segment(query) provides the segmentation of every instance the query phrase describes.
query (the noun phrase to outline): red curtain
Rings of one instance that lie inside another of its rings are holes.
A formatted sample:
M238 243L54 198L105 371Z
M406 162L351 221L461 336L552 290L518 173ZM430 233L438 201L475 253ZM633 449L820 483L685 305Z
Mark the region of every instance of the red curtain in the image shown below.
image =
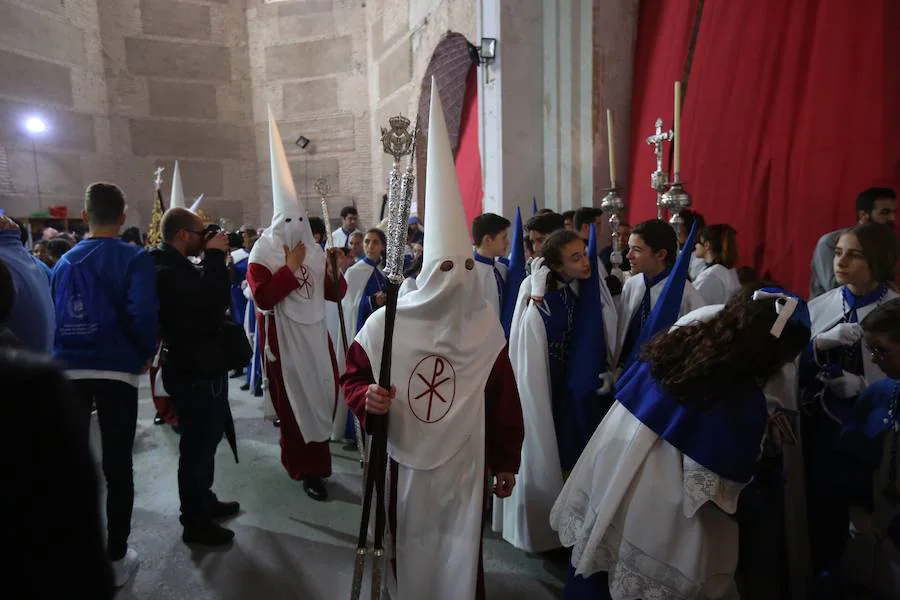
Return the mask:
M804 296L808 290L810 258L816 241L824 232L855 223L854 199L860 190L875 185L897 186L900 181L900 144L892 138L900 132L896 106L900 105L900 64L891 33L900 26L900 10L894 0L875 0L862 5L854 0L760 0L738 2L706 0L682 115L682 177L697 209L709 223L731 223L738 231L739 263L752 266ZM649 187L649 174L656 168L653 153L644 141L659 115L672 127L674 81L682 76L697 0L642 0L636 54L629 188L630 218L633 222L655 217L655 194Z
M477 99L478 69L474 64L469 71L466 82L466 89L460 125L459 142L455 162L457 177L469 228L475 216L481 214L483 207L483 188L481 164L478 135L478 104Z

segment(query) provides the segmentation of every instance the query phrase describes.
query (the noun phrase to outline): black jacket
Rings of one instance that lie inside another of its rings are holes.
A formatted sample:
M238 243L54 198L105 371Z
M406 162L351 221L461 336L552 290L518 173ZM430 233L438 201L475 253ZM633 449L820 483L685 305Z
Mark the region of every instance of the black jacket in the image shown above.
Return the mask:
M182 375L197 376L214 375L226 370L221 333L226 311L230 305L230 280L225 261L225 253L218 250L207 250L199 269L170 245L163 243L150 252L156 262L160 312L159 319L162 341L166 350L165 367Z
M14 582L15 590L9 597L28 599L73 597L108 600L114 597L112 573L104 546L104 532L100 512L99 483L89 447L85 420L75 392L57 364L47 357L20 350L0 348L0 379L3 383L4 414L15 426L6 429L0 439L0 470L3 474L4 487L0 499L0 511L9 517L4 524L3 542L13 549L0 563L0 576L6 582Z

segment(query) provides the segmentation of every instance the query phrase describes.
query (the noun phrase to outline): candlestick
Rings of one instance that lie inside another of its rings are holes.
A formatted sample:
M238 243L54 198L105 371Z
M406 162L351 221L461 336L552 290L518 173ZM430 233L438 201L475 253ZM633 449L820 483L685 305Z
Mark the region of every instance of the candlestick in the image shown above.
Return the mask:
M608 130L608 151L610 183L611 188L616 188L616 167L615 154L614 131L614 127L612 113L610 109L606 110Z
M678 179L677 173L680 173L680 146L681 138L680 123L681 101L681 82L676 80L674 90L674 138L673 142L674 146L674 163L673 168L676 182Z

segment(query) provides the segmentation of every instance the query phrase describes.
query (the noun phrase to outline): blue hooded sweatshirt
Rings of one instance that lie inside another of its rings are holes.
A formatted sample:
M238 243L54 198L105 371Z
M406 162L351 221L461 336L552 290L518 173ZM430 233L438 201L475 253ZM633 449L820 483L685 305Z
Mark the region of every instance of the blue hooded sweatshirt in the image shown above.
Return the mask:
M5 324L28 350L44 354L50 354L53 348L53 343L55 326L54 313L49 281L45 271L22 244L19 229L0 230L0 256L11 272L15 289L15 296L11 313L8 320Z
M71 289L66 289L66 282L75 282L74 272L66 274L75 265L84 275L85 286L90 288L79 301L113 308L112 325L98 335L94 341L86 344L83 339L69 338L62 331L69 324L58 322L53 354L69 370L84 370L140 374L155 351L158 339L158 304L155 263L149 253L140 247L129 244L117 238L95 238L81 241L61 258L53 269L52 280L53 297L57 305L57 312L68 310L66 298L71 302ZM85 307L85 312L90 313L90 307Z

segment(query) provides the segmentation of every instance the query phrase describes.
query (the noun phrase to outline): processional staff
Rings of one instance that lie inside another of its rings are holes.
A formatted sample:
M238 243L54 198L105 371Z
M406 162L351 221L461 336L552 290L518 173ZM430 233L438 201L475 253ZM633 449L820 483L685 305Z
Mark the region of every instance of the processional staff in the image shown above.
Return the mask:
M624 200L620 197L616 177L616 170L613 117L611 109L606 110L608 130L608 149L610 180L610 188L606 196L602 199L600 207L603 212L609 214L609 218L612 240L612 252L609 260L614 268L620 268L623 261L621 250L618 230L620 222L618 214L625 210Z
M330 220L327 202L327 196L330 191L330 187L325 177L319 177L314 183L314 188L319 194L321 198L321 207L325 230L324 238L327 256L331 267L332 277L332 283L334 287L339 320L342 352L346 358L348 350L348 345L344 313L342 304L340 300L340 273L338 269L337 258L332 238L328 233L330 225ZM357 417L353 414L357 447L360 454L360 465L365 471L366 465L366 454L364 433Z
M671 214L669 222L677 230L683 221L680 215L681 211L691 206L691 196L684 191L683 183L680 178L680 164L681 128L680 124L681 110L681 82L676 80L674 90L674 130L662 131L663 121L660 117L655 122L655 134L647 137L646 143L654 146L657 168L651 175L651 187L657 194L657 218L662 219L664 215L663 211L668 210ZM673 141L674 174L670 183L668 171L663 170L663 144L668 141Z
M154 173L154 180L155 192L151 214L150 224L147 235L146 246L148 249L157 246L161 241L161 219L164 212L164 208L161 193L162 175L164 168L158 166Z
M384 389L391 389L391 355L398 294L404 278L403 273L406 239L414 184L413 163L415 132L409 133L410 120L401 116L390 118L390 130L382 128L381 139L385 153L392 155L394 159L389 175L388 196L389 205L385 275L387 279L384 336L378 385ZM351 600L360 600L367 547L368 530L374 490L376 506L374 536L371 600L381 600L384 553L384 538L386 515L386 499L385 488L387 468L387 443L388 415L377 415L369 413L366 418L371 434L368 469L366 473L361 520L351 593ZM405 156L412 156L405 171L400 175L400 161Z

